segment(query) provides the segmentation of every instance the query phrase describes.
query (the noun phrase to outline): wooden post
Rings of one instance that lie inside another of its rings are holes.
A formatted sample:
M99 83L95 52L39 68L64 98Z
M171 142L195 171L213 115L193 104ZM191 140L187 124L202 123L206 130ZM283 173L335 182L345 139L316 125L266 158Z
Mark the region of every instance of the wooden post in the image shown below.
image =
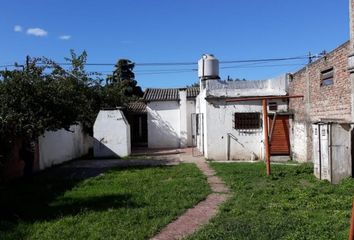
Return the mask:
M265 150L265 158L267 175L269 176L271 174L270 161L270 150L269 139L268 120L267 103L267 99L263 99L262 101L263 109L263 120L264 132L265 138L264 136Z
M351 240L354 240L354 200L353 202L352 210L351 219L351 223L350 227L349 238L347 239Z

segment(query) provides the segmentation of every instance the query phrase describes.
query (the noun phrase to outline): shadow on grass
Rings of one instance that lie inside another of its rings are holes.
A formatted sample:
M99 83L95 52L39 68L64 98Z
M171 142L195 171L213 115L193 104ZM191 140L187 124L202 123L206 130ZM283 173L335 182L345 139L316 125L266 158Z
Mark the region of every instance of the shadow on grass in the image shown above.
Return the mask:
M72 216L84 211L105 211L110 209L125 208L137 208L144 207L133 202L130 194L108 194L99 196L75 197L67 197L63 194L72 189L79 184L82 180L67 179L50 177L46 174L39 174L31 178L18 180L9 184L0 186L0 230L10 231L20 222L24 222L33 223L38 221L55 219L66 216ZM119 171L122 169L117 169L113 171ZM133 169L142 169L139 167Z

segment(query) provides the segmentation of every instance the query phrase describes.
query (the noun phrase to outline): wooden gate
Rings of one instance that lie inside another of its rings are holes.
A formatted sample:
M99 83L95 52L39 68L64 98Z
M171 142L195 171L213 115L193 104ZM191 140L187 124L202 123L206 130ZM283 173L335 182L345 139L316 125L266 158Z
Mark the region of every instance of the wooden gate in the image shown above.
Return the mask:
M270 154L273 155L290 155L290 149L289 128L289 116L287 115L274 115L269 117L269 125L271 130L270 135ZM273 124L274 116L275 117L275 121Z

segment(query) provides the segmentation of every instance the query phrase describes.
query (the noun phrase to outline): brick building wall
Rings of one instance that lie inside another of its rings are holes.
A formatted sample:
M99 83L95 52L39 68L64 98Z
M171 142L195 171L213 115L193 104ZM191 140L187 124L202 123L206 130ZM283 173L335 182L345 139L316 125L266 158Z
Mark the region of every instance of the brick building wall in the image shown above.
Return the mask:
M308 65L304 68L293 74L292 79L289 84L289 95L303 95L304 99L291 99L289 103L290 110L294 113L293 120L291 124L291 134L292 142L302 143L302 147L293 146L293 159L300 161L312 161L312 123L321 120L327 120L351 122L352 110L352 100L351 82L348 69L348 57L350 50L350 43L346 42L320 59ZM329 85L321 85L321 72L333 67L333 84Z

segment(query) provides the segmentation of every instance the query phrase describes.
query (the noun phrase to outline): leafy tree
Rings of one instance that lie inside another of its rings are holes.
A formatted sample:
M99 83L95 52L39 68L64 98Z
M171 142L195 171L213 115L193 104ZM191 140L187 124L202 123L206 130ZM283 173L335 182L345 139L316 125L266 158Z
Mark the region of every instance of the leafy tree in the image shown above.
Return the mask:
M124 80L128 80L136 78L135 77L135 75L133 71L135 64L129 60L127 59L120 59L115 65L115 69L112 74L113 75L108 76L108 79L110 83L118 83Z
M101 106L100 85L100 80L91 78L89 74L85 72L84 67L88 55L84 52L78 56L71 50L71 58L66 59L71 62L71 67L68 71L64 69L50 60L45 58L33 58L27 57L26 64L20 69L0 71L0 139L2 146L2 150L10 148L4 146L11 146L13 139L30 139L35 140L47 130L69 129L71 125L81 122L86 129L90 129Z
M194 83L190 85L185 86L188 88L189 87L200 87L200 85L199 81Z
M107 83L104 89L105 92L104 96L104 100L105 106L115 107L124 105L130 101L134 100L142 96L143 92L140 86L137 85L137 81L134 79L135 75L133 71L135 64L129 60L125 59L119 59L112 74L107 77Z

